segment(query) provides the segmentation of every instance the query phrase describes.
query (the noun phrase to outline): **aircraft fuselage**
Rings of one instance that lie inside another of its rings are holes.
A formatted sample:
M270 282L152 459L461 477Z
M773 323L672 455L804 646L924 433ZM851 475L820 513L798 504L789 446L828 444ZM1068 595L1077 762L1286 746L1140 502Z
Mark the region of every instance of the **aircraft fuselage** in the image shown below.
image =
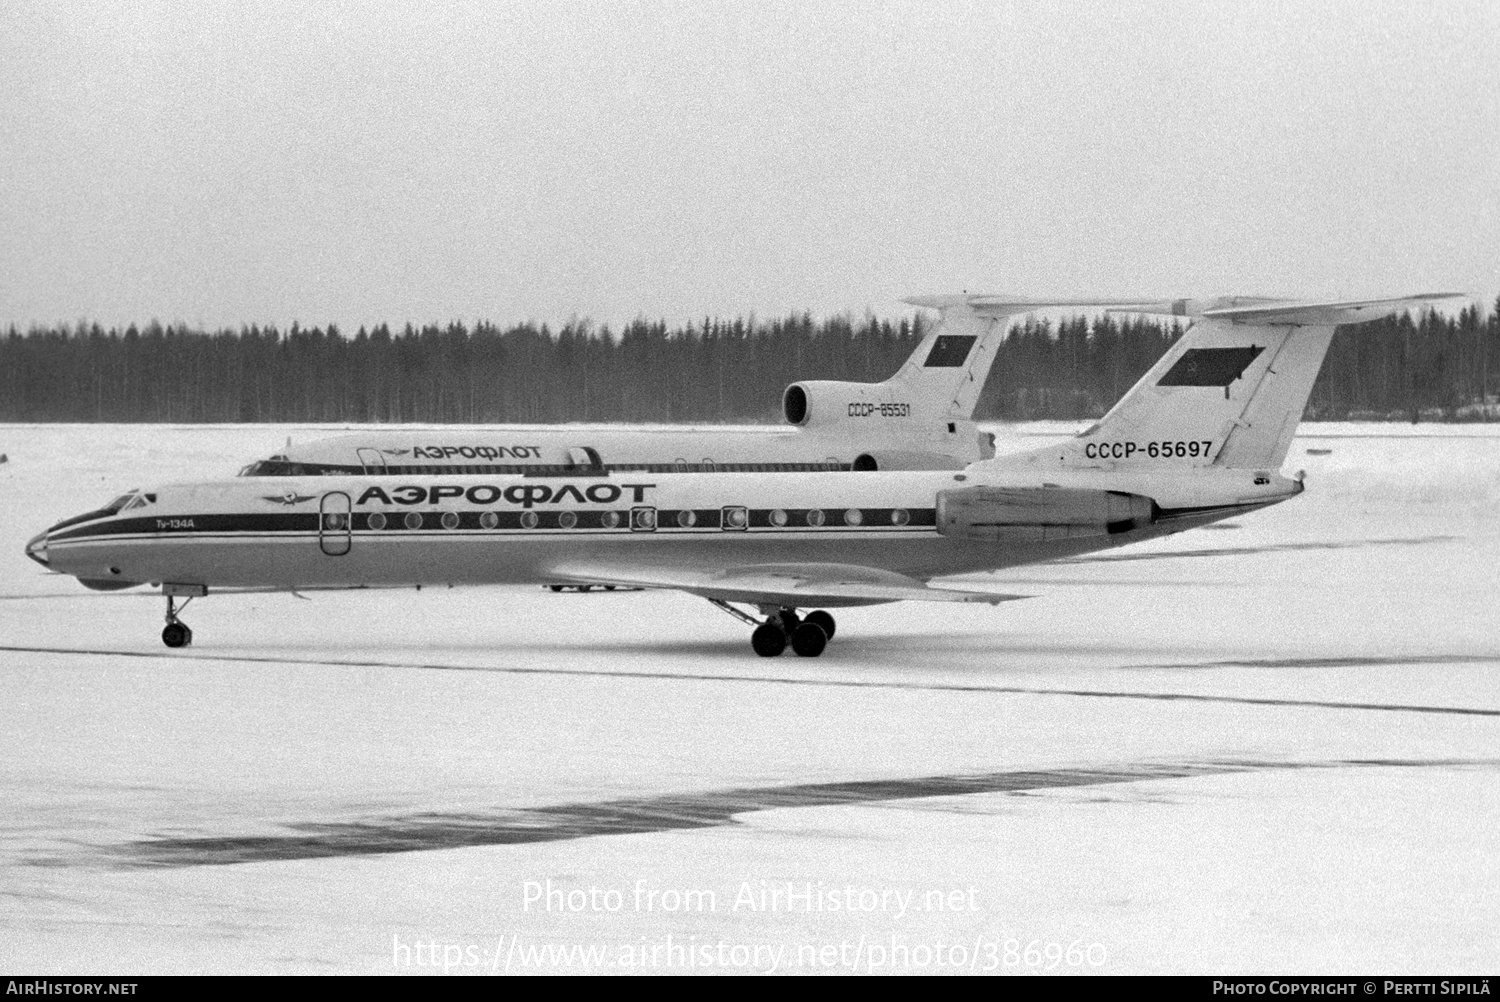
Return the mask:
M153 500L95 519L57 527L34 540L28 552L52 568L98 588L169 582L221 588L272 588L554 583L571 581L577 565L699 569L768 564L858 564L921 580L1049 560L1149 539L1283 500L1301 488L1291 481L1226 470L1185 481L1162 474L1102 474L1090 470L1054 471L1043 486L1032 469L1009 471L994 460L962 472L909 472L850 478L812 474L611 475L588 477L377 477L241 478L163 486L134 496ZM972 487L1098 490L1150 499L1156 513L1126 527L1074 534L1037 531L987 540L938 526L940 496Z

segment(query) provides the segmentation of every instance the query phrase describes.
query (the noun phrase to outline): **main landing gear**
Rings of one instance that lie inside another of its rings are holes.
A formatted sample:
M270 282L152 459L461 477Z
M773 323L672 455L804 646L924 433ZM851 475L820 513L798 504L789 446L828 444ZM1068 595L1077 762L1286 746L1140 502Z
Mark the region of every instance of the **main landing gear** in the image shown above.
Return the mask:
M756 626L751 636L751 645L756 654L763 657L775 657L781 655L789 645L799 657L818 657L834 635L836 627L833 617L825 611L817 610L799 618L794 609L784 608L769 611L766 619L761 621L721 600L709 599L711 603L748 625Z
M180 648L190 645L193 640L193 631L179 619L179 613L187 607L194 598L207 595L207 586L199 585L168 584L162 585L162 590L167 599L166 624L162 632L162 640L168 648ZM179 608L175 602L178 597L183 597L185 600Z

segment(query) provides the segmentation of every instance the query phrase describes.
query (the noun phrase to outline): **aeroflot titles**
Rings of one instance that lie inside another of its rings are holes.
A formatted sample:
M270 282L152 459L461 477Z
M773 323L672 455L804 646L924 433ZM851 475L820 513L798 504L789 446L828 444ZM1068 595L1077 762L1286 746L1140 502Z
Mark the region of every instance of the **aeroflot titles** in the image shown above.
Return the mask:
M520 458L541 458L542 453L538 445L513 445L511 446L417 446L412 451L413 458L425 458L440 459L453 457L494 459L503 457Z
M503 501L528 508L538 504L561 504L570 499L577 503L611 504L619 500L624 491L630 491L632 503L644 502L646 490L656 488L656 484L626 484L594 483L581 488L571 484L556 486L528 482L503 488L496 485L483 484L467 487L456 485L436 485L429 487L411 485L392 488L388 491L380 486L369 486L354 503L361 506L375 500L388 505L438 504L445 498L463 498L474 505L491 505Z

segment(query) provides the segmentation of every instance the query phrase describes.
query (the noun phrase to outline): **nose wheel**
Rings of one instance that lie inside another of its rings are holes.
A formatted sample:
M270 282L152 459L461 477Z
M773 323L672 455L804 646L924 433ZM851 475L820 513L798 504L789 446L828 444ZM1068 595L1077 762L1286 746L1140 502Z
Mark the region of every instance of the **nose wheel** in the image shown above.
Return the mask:
M191 629L184 623L178 621L167 623L162 632L162 639L165 645L170 648L180 648L191 644L193 635Z
M785 608L772 611L761 621L723 601L710 599L711 603L743 622L754 627L751 637L751 647L761 657L778 657L790 646L794 653L802 657L818 657L824 650L836 629L833 617L827 611L817 610L799 618L794 609Z

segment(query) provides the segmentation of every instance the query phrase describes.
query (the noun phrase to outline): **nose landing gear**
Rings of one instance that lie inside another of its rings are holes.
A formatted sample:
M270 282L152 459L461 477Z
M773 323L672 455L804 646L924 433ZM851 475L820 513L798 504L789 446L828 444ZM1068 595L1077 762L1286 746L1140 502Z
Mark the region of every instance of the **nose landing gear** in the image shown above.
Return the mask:
M189 605L193 599L207 594L207 586L168 584L163 583L162 590L167 599L166 624L162 632L162 640L167 647L176 649L190 645L193 640L193 631L179 619L179 613ZM176 597L183 597L186 599L179 608L176 604Z
M765 620L761 621L721 600L709 599L711 603L748 625L756 626L750 638L752 648L760 657L775 657L781 655L789 645L795 654L802 657L817 657L822 653L835 631L834 619L829 613L819 610L808 613L806 617L799 618L794 609L786 608L770 611Z

